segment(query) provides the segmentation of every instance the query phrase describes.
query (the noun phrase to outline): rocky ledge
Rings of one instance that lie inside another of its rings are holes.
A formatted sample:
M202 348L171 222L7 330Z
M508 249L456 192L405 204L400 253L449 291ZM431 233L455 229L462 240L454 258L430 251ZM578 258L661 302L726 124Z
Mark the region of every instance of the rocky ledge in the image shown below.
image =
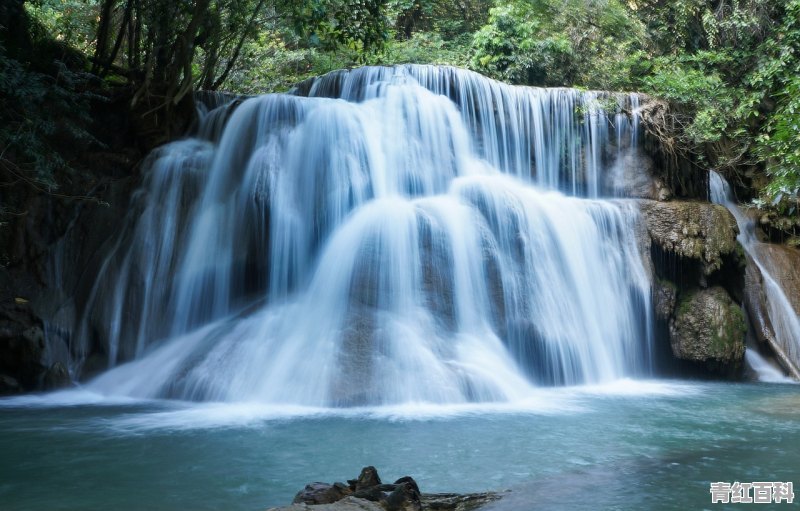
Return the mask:
M708 275L720 269L724 262L724 257L735 253L739 250L736 238L738 231L735 219L723 206L701 202L678 201L672 202L660 202L641 199L639 203L650 238L664 251L686 259L694 260L702 264L703 274Z
M390 484L383 483L374 467L370 466L363 468L357 479L348 480L347 484L338 482L332 484L316 482L309 484L296 495L291 505L283 507L269 509L268 511L299 511L303 510L328 511L473 511L492 501L499 499L500 495L492 492L471 494L422 494L413 478L405 476Z
M746 322L740 307L743 299L745 256L737 240L738 228L734 217L723 206L697 201L682 201L660 202L640 199L639 205L647 235L640 235L640 245L654 272L653 301L662 339L668 339L673 357L687 370L735 378L740 378L745 349Z

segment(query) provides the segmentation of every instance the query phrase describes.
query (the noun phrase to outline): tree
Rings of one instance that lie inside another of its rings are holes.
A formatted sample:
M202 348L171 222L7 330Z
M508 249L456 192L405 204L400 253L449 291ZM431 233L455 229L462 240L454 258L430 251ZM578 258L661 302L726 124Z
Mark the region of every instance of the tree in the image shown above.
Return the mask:
M630 85L633 65L636 59L640 59L644 36L643 26L619 0L502 0L491 9L488 23L475 34L473 41L474 52L471 67L481 72L513 83L537 85L579 85L600 88L624 88Z

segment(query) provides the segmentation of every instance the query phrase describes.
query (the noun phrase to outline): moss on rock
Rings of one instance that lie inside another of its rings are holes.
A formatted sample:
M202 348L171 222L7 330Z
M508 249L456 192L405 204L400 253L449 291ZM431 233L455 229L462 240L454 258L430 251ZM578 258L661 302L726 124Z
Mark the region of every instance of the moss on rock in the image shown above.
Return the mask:
M695 362L709 362L716 366L738 367L744 358L746 325L742 310L721 286L712 288L692 291L681 297L678 304L675 317L670 326L670 337L673 353L677 358Z
M707 276L723 267L724 257L730 255L737 258L740 253L737 240L738 228L734 217L722 206L708 203L684 201L663 202L640 200L640 206L651 240L663 250L683 258L695 260L702 264L703 273Z

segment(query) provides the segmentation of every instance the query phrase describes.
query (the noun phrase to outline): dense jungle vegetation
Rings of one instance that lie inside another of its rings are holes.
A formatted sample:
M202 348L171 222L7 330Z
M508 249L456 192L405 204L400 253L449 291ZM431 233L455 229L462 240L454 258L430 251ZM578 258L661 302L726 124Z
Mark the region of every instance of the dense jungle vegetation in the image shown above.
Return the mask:
M193 111L192 91L204 89L250 94L284 90L308 77L340 68L367 64L426 63L459 65L514 84L643 91L664 101L650 114L666 147L675 155L721 171L750 193L741 199L796 220L800 179L800 0L133 0L6 0L0 8L0 187L21 187L57 195L64 181L69 180L81 148L106 144L91 126L91 105L121 97L129 110L137 142L144 151L184 131L188 111ZM14 215L12 208L0 204L0 215Z

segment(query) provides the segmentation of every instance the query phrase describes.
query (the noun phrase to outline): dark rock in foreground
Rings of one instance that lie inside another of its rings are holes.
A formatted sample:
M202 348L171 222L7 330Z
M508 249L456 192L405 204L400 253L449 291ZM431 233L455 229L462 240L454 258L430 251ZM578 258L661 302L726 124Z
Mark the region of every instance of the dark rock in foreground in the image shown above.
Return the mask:
M403 477L391 484L382 483L377 471L373 466L363 468L357 479L349 480L347 484L337 482L332 484L316 482L309 484L295 496L292 505L278 508L272 508L268 511L298 511L312 508L316 511L429 511L437 510L448 511L471 511L500 498L496 493L458 494L421 494L417 484L412 477Z

